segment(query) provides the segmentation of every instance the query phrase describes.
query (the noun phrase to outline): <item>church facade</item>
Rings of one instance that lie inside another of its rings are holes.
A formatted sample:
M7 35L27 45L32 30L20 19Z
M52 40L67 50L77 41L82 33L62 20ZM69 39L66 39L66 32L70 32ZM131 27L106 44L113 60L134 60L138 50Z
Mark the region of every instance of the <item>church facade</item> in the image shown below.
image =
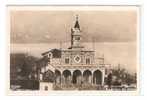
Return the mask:
M53 85L50 85L53 89L58 87L60 89L65 89L65 90L69 88L74 89L78 89L82 87L86 87L91 86L91 87L102 86L104 85L105 69L105 67L103 63L98 63L99 61L94 58L96 58L95 51L93 50L86 50L86 47L83 46L81 42L82 38L82 33L81 31L79 21L77 16L74 27L71 30L71 45L69 48L65 49L61 48L62 49L53 49L44 53L42 53L43 57L43 58L47 59L47 64L40 68L39 73L40 90L48 90L48 85L51 82L47 81L46 76L51 76L52 84Z

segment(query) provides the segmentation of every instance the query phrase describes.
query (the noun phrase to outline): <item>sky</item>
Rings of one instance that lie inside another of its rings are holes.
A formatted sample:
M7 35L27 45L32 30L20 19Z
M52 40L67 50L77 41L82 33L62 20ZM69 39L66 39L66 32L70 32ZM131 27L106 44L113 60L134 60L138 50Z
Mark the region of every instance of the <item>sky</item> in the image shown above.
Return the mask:
M40 11L38 10L32 11L34 10L24 10L18 11L12 10L10 13L10 32L11 52L15 53L18 52L26 52L37 57L41 57L41 53L45 52L52 48L59 48L60 46L59 42L62 42L63 48L68 48L70 45L70 39L71 29L74 25L76 19L76 15L80 16L79 17L80 29L81 27L82 42L86 48L90 49L94 49L92 48L93 46L92 41L94 40L95 41L95 45L96 55L99 56L104 55L106 59L106 63L114 65L121 64L128 70L132 72L136 71L137 67L137 60L138 56L136 55L137 53L137 14L136 10L110 10L112 11L104 10L98 10L85 11L87 10L82 11L78 10L79 11L69 10L62 10L58 11L54 10L53 11L49 10Z
M70 40L70 33L71 29L74 25L75 20L77 14L79 17L79 21L82 32L83 40L85 42L90 42L94 38L96 42L125 42L136 41L136 12L134 11L11 11L11 16L10 14L11 20L11 43L47 43L51 42L68 41Z

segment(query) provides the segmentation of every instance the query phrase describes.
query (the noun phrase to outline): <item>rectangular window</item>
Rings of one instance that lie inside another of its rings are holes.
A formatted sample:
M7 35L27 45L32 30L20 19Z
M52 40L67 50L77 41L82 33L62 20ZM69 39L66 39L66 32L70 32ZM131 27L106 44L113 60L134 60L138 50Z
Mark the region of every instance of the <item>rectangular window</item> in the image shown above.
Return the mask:
M69 58L65 58L65 63L68 64L69 64Z
M86 58L86 64L90 64L90 58Z

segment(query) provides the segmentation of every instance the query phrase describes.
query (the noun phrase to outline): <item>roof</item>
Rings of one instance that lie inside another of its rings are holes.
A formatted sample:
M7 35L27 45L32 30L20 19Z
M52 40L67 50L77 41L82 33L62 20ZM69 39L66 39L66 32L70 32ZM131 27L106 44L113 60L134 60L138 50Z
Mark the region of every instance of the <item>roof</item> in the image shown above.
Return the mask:
M53 54L52 57L55 58L61 58L61 50L59 49L52 49L46 52L42 53L42 55L45 55L51 52Z
M76 22L74 28L76 28L80 29L80 26L78 20L78 16L76 16Z
M80 29L80 26L78 21L76 21L74 28L76 28Z

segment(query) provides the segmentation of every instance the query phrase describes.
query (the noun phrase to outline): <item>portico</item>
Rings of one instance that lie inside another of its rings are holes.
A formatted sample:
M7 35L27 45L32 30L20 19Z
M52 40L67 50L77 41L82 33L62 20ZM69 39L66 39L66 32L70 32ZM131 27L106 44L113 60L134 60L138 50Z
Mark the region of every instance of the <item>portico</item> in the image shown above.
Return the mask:
M55 69L51 71L50 69L46 69L46 71L50 70L54 75L51 76L55 76L55 79L54 84L61 85L72 85L70 84L77 85L103 85L104 83L104 73L105 75L104 71L105 72L103 67L95 67L97 66L93 67L95 66L92 67L88 66L84 67L83 65L83 67L77 66L63 66L65 67L61 66L56 66ZM41 76L43 76L42 74Z

